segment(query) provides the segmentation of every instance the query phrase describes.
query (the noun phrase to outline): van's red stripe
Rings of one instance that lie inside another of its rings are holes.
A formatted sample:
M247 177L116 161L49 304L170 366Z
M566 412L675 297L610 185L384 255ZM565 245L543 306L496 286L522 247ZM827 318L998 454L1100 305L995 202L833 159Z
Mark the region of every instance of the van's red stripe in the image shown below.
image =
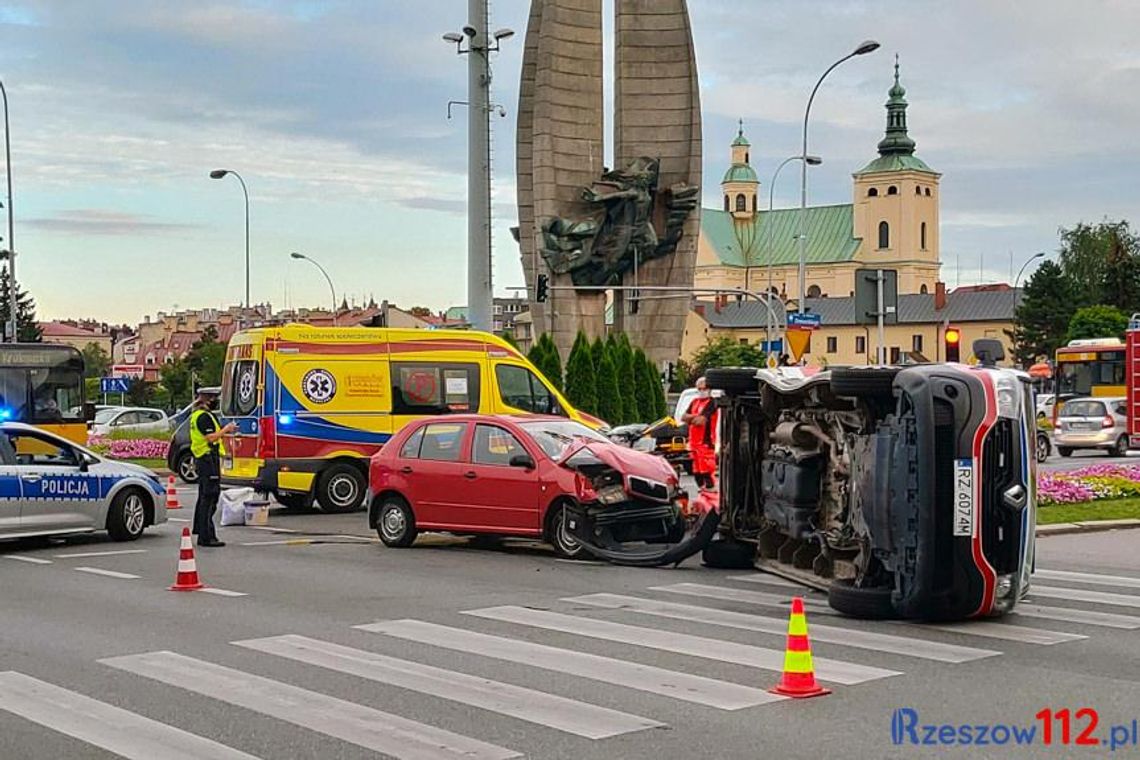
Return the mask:
M973 616L989 615L993 606L996 587L996 572L985 557L982 538L982 524L984 507L982 493L982 479L990 474L980 472L985 438L995 423L997 416L996 393L992 377L985 371L976 373L983 385L986 401L986 411L984 420L977 430L973 442L973 455L975 472L974 481L974 526L972 538L972 553L975 563L983 577L984 583L983 599Z

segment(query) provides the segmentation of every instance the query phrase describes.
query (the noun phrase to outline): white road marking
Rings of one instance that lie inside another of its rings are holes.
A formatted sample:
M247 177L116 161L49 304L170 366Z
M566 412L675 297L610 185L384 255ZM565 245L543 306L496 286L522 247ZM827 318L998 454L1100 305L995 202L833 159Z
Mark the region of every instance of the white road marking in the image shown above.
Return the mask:
M1059 571L1039 569L1034 572L1033 577L1048 580L1066 581L1123 588L1135 588L1140 589L1140 578L1066 571Z
M103 664L178 687L268 716L390 756L411 760L507 760L522 755L511 750L344 700L238 670L166 651L102 659Z
M553 612L514 606L502 606L462 612L462 614L551 630L735 664L781 672L786 652L669 631L633 626L602 620L575 617ZM899 675L899 671L890 670L823 658L813 658L817 677L823 680L849 685Z
M168 517L167 519L169 522L188 523L192 522L192 520L188 518Z
M296 635L285 635L269 638L231 642L235 645L453 701L591 739L600 739L662 726L660 722L531 689Z
M784 592L773 593L684 582L662 586L651 587L650 590L710 599L778 607L787 611L792 597L798 595L802 597L807 607L818 607L821 612L830 610L824 597L808 593L792 594Z
M1024 603L1019 603L1013 610L1014 615L1099 626L1130 630L1140 629L1140 617L1095 611L1067 608L1053 607Z
M28 556L20 555L2 555L8 559L20 561L33 564L52 564L51 560Z
M277 527L269 526L242 526L249 529L279 533L286 533L293 534L299 532L298 530Z
M76 567L75 570L81 572L108 577L122 579L136 579L141 577L137 575L91 567Z
M737 710L785 699L760 689L637 663L515 639L469 631L417 620L393 620L358 626L362 630L429 645L525 665L725 710Z
M158 757L167 760L258 760L255 757L202 737L17 672L0 672L0 708L55 731L132 760L151 760Z
M207 587L200 590L206 593L212 594L225 597L240 597L247 596L247 593L227 590L218 588Z
M137 554L146 553L150 550L144 549L132 549L128 550L123 550L59 554L53 555L58 559L86 558Z
M1077 589L1032 585L1029 594L1031 598L1041 597L1103 604L1136 608L1140 608L1140 595L1121 594Z
M1059 643L1087 639L1084 635L1052 631L998 622L978 620L968 620L956 623L936 624L923 623L919 624L901 623L907 626L918 627L924 630L935 630L974 636L986 637L1039 645L1054 645Z
M753 583L757 583L806 591L807 587L773 574L760 572L751 575L735 576L730 576L728 580Z
M788 630L787 617L778 618L613 594L601 593L562 600L571 603L579 603L655 616L785 636ZM828 625L813 624L808 627L812 642L824 642L950 663L961 663L1002 654L997 651L962 646Z

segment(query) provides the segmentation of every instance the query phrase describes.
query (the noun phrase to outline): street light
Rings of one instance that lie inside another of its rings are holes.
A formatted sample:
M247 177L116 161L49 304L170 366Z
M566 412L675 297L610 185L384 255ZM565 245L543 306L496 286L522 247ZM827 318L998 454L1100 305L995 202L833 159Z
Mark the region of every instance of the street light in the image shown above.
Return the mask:
M0 80L0 95L3 101L5 140L6 177L7 185L7 209L8 237L7 254L9 278L9 308L8 333L10 342L17 343L17 285L15 267L15 260L13 203L8 98L4 84Z
M800 160L804 161L806 165L817 166L822 164L822 158L814 155L803 156L798 155L785 158L775 170L770 186L768 216L768 223L765 227L765 244L764 248L767 254L768 286L766 299L770 301L773 288L773 253L771 249L772 241L771 229L774 207L774 189L781 171L790 162ZM772 344L771 340L772 322L772 312L769 308L768 315L768 326L766 330L766 341L770 353ZM749 286L746 281L746 290Z
M332 299L332 304L333 326L337 326L337 314L338 310L335 291L332 280L324 268L316 261L305 255L298 252L291 252L291 258L298 260L304 260L308 261L318 268L324 276L329 286Z
M236 177L241 185L245 202L245 266L246 273L245 282L245 305L248 310L251 306L250 293L250 259L249 236L249 198L245 181L238 172L226 169L217 169L210 172L209 177L216 180L221 179L230 174Z
M1020 269L1015 279L1012 293L1014 311L1016 309L1017 303L1017 292L1020 279L1026 267L1035 260L1046 257L1046 253L1043 251L1035 254L1026 260Z
M798 242L799 240L799 300L798 309L801 314L805 312L806 272L806 218L807 196L807 162L802 162L801 167L801 204ZM862 43L852 52L835 62L824 72L815 85L808 100L804 115L801 156L808 156L808 125L811 107L817 92L824 80L833 70L846 61L854 57L872 52L881 46L877 41L867 40Z

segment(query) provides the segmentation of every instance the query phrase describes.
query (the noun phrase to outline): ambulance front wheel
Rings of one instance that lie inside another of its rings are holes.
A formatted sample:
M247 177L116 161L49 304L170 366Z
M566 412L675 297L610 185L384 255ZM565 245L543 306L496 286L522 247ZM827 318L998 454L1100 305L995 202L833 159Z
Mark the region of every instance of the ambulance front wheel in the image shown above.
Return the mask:
M366 485L364 474L352 465L342 463L332 465L323 472L319 478L317 500L322 511L330 513L347 513L359 509L364 500Z

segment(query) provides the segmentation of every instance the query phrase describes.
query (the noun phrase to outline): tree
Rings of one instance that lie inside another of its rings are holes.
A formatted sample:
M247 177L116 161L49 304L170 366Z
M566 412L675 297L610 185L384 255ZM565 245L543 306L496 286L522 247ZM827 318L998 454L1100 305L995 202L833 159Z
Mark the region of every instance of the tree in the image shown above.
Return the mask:
M654 407L654 418L659 419L665 417L667 413L667 405L664 387L663 378L657 366L651 361L647 361L647 366L649 370L649 376L652 384Z
M519 349L518 344L515 339L512 331L508 330L504 330L499 336L500 337L511 346L517 350Z
M97 343L93 342L89 342L82 350L86 378L100 378L106 376L111 363L110 357L104 349Z
M605 349L605 343L599 335L595 340L591 346L591 357L595 370L599 370Z
M126 394L125 395L127 403L132 406L140 406L144 407L150 405L155 395L155 391L154 384L146 381L140 378L135 378L130 383Z
M1051 357L1064 340L1077 305L1072 284L1060 265L1052 261L1044 261L1026 282L1021 300L1014 313L1014 328L1009 334L1013 341L1015 358L1024 366L1031 364L1040 356Z
M1101 304L1116 307L1129 313L1140 305L1140 242L1132 232L1127 221L1105 221L1095 224L1080 223L1070 229L1060 228L1061 246L1059 252L1059 262L1066 276L1072 284L1077 307Z
M646 422L651 422L656 419L656 409L655 393L653 389L654 373L643 350L639 348L634 351L633 358L637 396L637 406L639 421Z
M204 330L200 339L192 345L187 357L187 364L196 377L197 386L217 386L221 384L222 372L225 361L226 345L218 342L217 332L213 326L209 326Z
M759 347L737 341L727 336L712 338L703 346L695 352L687 366L690 374L687 382L690 386L710 368L719 367L764 367L765 354Z
M597 377L593 365L590 345L584 332L580 331L576 338L566 364L565 393L570 403L578 409L590 414L597 414Z
M597 370L598 416L612 425L622 424L623 416L622 400L618 386L618 375L612 351L605 349L601 352L601 357Z
M637 388L637 375L634 368L634 354L630 343L626 334L621 333L616 340L617 353L619 358L618 365L619 384L621 393L624 419L624 424L632 424L640 421L640 416Z
M1069 340L1118 337L1123 339L1129 320L1128 316L1117 307L1102 305L1080 308L1074 314L1069 324L1067 338Z
M177 358L175 361L164 364L160 370L161 384L168 394L171 407L180 407L183 401L188 403L194 390L192 386L192 375L188 362Z
M19 342L41 342L42 334L36 320L34 299L17 283L16 293L17 301L17 337ZM6 328L10 315L10 280L7 265L0 272L0 327Z
M563 390L562 364L557 347L549 335L544 332L536 341L528 355L530 360L556 389Z
M612 390L614 395L612 401L613 417L606 419L616 425L625 424L629 415L627 411L625 399L621 391L621 373L622 357L620 346L611 331L605 343L604 356L612 366L613 372L613 386ZM601 402L602 386L602 380L599 378L599 402Z

